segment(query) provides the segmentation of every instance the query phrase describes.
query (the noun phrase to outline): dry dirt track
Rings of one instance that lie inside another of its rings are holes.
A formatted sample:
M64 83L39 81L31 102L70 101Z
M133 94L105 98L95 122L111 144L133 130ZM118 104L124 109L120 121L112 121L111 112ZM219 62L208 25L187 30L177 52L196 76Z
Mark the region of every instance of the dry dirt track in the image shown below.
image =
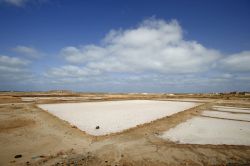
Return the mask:
M250 165L250 146L230 146L222 145L218 146L208 145L182 145L160 139L156 136L161 132L173 127L199 113L204 109L211 106L215 102L211 100L211 103L207 103L196 108L188 110L178 113L173 116L161 119L149 124L143 125L133 129L128 130L122 133L99 137L93 137L86 134L78 129L38 108L32 103L21 104L9 101L0 105L0 165L61 165L65 164L78 165L167 165L171 166L176 165L188 165L192 166L199 165ZM23 156L20 158L13 158L19 154ZM241 103L241 105L248 105L249 103ZM239 103L239 102L235 101L230 104Z

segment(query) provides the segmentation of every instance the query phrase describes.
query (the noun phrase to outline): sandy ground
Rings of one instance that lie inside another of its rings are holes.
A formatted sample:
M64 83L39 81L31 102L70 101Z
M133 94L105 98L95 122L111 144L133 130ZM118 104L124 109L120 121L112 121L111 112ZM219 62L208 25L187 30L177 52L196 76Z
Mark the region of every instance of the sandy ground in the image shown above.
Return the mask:
M159 138L159 134L170 129L187 120L193 117L201 114L202 110L208 110L214 103L224 105L250 107L249 101L235 100L228 101L213 99L208 101L204 104L199 106L150 123L118 134L113 134L106 136L94 137L83 132L66 122L40 109L33 103L22 103L20 98L16 97L6 97L1 101L0 108L0 165L71 165L93 165L98 166L117 165L167 165L171 166L180 165L188 165L192 166L199 165L250 165L250 146L213 145L183 144L179 144ZM16 155L23 155L19 158L15 158ZM52 101L42 101L50 103Z

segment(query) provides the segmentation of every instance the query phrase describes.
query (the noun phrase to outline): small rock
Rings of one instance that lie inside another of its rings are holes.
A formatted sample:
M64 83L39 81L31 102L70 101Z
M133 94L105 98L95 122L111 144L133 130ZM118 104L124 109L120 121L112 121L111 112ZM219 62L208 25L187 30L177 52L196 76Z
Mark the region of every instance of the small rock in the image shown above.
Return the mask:
M15 154L15 158L21 158L23 156L20 154L16 155Z
M97 126L96 125L96 129L99 129L101 127Z
M58 153L57 151L57 155L63 155L64 153L63 149L62 151L61 149Z
M70 126L73 128L78 128L74 125Z
M157 132L153 133L156 135L159 135L159 133Z
M43 155L38 156L41 158L45 158L47 156Z

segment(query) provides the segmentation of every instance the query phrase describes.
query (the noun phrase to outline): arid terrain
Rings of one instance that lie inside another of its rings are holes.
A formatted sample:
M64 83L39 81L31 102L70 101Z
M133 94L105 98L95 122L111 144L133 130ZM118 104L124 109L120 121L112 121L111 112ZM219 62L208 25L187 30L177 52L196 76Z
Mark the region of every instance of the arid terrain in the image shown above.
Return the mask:
M183 144L162 139L158 136L162 133L194 117L204 116L201 112L211 109L215 105L231 106L245 108L250 108L250 96L231 94L170 94L105 94L60 92L2 92L0 95L0 166L13 165L85 165L104 166L154 165L158 166L163 165L175 166L180 165L190 166L207 165L219 165L223 166L240 165L245 166L250 165L250 146L242 145ZM189 101L200 102L200 105L172 115L121 132L102 136L92 136L86 133L38 107L37 104L54 103L67 103L101 101L128 100L138 99L148 100Z

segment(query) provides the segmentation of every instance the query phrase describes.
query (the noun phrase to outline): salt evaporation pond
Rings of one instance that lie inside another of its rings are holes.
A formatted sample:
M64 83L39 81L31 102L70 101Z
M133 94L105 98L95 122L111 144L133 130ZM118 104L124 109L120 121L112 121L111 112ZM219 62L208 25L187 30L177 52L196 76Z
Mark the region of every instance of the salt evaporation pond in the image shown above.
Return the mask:
M239 121L220 119L205 117L195 117L185 122L180 124L173 128L163 133L160 137L164 139L183 144L208 144L219 145L223 144L232 145L250 145L250 122Z
M250 114L239 113L235 114L237 113L226 112L212 111L204 111L201 115L212 117L221 118L234 120L245 121L249 121L250 123Z
M108 134L113 133L120 132L127 129L162 118L166 116L170 116L174 114L199 105L198 103L192 102L163 101L143 100L129 100L125 101L115 101L95 102L73 103L47 104L41 104L37 106L60 118L66 121L82 130L91 135L99 136ZM99 125L99 129L95 128Z

